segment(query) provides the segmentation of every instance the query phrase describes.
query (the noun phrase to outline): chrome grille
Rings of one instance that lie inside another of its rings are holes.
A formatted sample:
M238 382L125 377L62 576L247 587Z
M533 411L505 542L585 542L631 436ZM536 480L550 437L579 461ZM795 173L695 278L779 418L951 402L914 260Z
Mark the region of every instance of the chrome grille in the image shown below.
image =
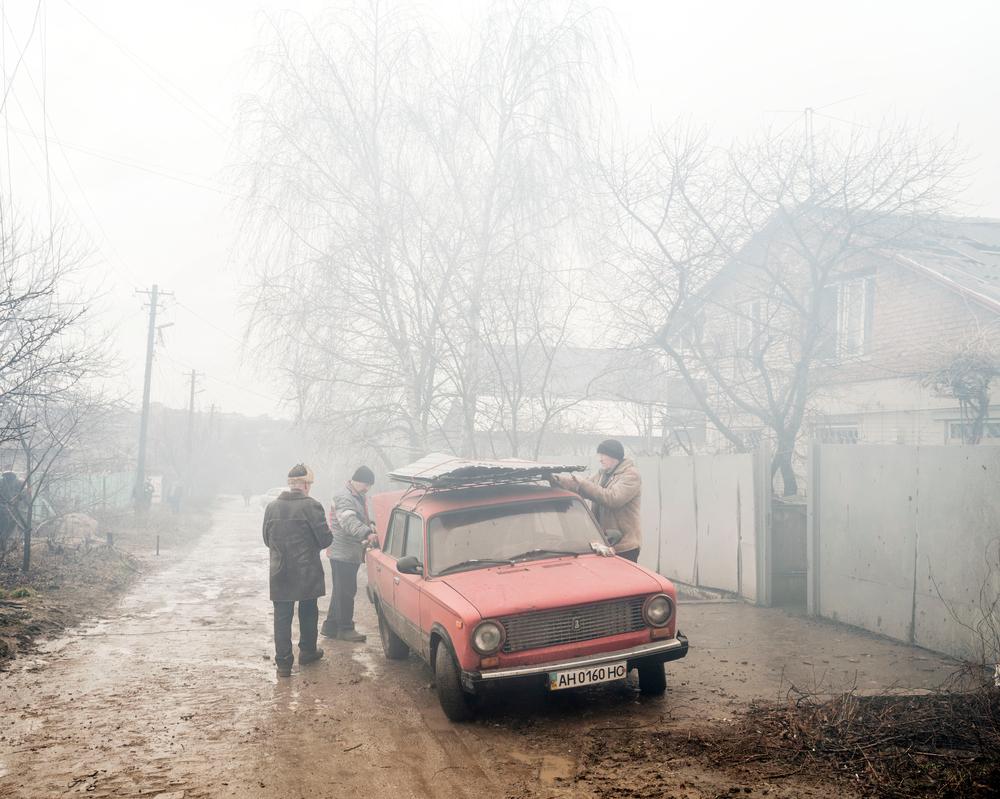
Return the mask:
M642 612L645 597L634 597L550 610L532 612L501 618L500 622L505 628L506 638L501 651L509 653L542 647L585 641L618 634L641 630L646 626Z

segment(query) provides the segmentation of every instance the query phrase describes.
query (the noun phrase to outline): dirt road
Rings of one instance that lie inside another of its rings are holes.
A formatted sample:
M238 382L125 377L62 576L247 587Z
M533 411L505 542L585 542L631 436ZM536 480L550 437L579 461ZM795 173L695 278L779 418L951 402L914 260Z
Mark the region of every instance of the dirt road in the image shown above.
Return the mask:
M717 796L738 788L772 796L836 796L806 775L747 783L745 776L706 766L704 748L682 744L691 731L713 722L724 724L753 697L779 698L791 682L825 690L930 687L945 679L952 665L925 653L836 627L733 603L682 604L681 626L692 642L690 657L670 666L667 697L647 701L622 684L568 695L510 697L489 706L475 724L451 725L439 710L428 670L416 659L391 663L383 661L370 605L360 596L358 623L371 637L363 647L325 640L326 658L279 681L272 666L266 552L259 539L260 511L234 502L217 512L212 530L182 558L137 584L111 616L47 644L0 677L0 796L30 799L81 794L97 797L146 796L174 799L205 797L410 797ZM653 767L636 767L608 741L653 734L679 743Z

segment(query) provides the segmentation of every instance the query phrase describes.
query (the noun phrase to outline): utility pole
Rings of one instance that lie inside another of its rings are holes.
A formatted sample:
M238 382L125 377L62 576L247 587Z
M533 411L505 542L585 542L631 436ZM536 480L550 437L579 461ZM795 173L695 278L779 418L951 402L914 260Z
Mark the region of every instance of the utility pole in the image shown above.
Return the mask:
M148 432L152 369L155 348L156 318L160 300L164 296L170 296L169 292L160 292L158 285L154 284L150 291L137 291L137 294L142 294L149 297L149 313L144 380L136 474L136 482L134 488L133 497L137 508L145 508L145 464Z
M190 389L188 413L186 458L187 458L187 477L190 489L193 448L194 407L196 392L196 385L199 374L192 369L189 376L190 380Z

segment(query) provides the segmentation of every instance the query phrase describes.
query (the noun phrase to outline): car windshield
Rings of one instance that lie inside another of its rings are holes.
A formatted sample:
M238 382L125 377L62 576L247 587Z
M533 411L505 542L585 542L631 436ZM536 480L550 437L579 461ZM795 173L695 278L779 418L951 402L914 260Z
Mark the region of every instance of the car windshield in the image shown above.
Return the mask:
M482 507L444 513L431 519L428 529L430 573L435 575L447 570L457 571L485 567L508 561L544 557L553 554L581 554L591 551L590 543L602 540L600 532L581 501L573 498L560 498Z

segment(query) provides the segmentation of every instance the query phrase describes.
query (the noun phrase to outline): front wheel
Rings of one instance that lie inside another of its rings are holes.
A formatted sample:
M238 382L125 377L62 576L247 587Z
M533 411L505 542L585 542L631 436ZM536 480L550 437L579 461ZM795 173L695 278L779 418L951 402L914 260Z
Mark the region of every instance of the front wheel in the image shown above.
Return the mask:
M439 700L441 707L448 719L454 722L459 722L468 720L473 716L472 697L462 689L459 667L447 646L443 642L438 644L435 656L435 682Z
M407 645L391 628L386 620L381 607L376 608L380 637L385 657L390 660L398 660L405 659L409 653L409 649Z
M666 677L664 663L657 661L651 662L640 662L637 666L640 693L647 695L662 695L666 690Z

